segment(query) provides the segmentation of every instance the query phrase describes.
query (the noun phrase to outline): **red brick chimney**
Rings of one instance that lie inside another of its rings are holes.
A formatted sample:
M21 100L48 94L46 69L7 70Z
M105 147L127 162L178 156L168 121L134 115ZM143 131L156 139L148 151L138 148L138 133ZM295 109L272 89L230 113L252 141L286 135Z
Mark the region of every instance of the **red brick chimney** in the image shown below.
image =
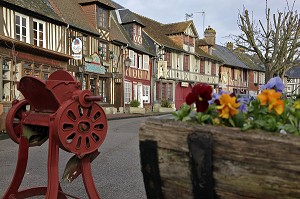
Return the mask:
M216 42L216 32L213 28L212 29L209 25L208 28L205 29L204 33L204 37L206 41L208 44L208 45L215 46Z

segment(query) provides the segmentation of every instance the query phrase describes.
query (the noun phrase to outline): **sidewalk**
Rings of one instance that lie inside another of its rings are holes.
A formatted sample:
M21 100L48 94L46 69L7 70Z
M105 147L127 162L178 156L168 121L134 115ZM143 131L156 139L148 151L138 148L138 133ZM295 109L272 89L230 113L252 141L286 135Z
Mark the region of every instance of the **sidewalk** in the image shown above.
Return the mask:
M152 112L143 114L133 113L124 113L110 114L106 114L107 120L115 120L126 119L133 118L142 117L157 116L171 114L169 113ZM0 133L0 140L6 139L9 138L4 129ZM5 124L3 121L3 125Z
M171 113L154 112L148 112L150 113L140 114L136 114L124 113L110 114L106 114L107 118L107 120L111 120L126 119L131 118L144 117L153 116L157 116L169 114Z

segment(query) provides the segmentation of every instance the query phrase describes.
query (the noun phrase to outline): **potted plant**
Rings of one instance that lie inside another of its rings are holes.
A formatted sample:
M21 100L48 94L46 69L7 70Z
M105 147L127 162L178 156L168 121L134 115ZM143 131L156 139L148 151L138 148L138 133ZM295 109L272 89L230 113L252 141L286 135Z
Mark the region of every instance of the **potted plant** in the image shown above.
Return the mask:
M212 86L205 84L198 84L193 87L192 92L186 97L186 104L182 106L180 110L174 113L174 119L165 120L149 119L140 127L140 148L142 169L147 196L153 198L174 198L179 195L183 198L203 198L207 199L220 198L236 198L240 199L257 198L263 199L268 198L299 198L300 194L300 98L295 100L286 98L282 93L284 87L280 78L276 77L271 79L266 85L262 86L262 90L256 99L238 98L229 93L212 94ZM191 105L195 103L197 105L195 111Z
M161 102L161 106L159 108L159 112L173 112L175 110L172 106L172 105L168 99L162 99Z
M134 99L135 100L130 101L129 113L136 113L145 114L145 108L141 108L140 106L140 102L138 100Z

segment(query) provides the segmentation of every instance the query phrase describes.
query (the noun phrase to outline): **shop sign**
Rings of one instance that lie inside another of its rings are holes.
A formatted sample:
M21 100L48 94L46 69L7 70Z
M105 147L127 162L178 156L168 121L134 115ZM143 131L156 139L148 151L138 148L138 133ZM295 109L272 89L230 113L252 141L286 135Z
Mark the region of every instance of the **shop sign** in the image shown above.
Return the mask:
M189 83L187 82L181 82L181 87L188 87L189 85Z
M105 74L106 72L106 68L103 66L98 65L100 64L89 63L85 63L85 71L95 73L101 74Z
M86 63L87 62L90 62L98 64L101 64L101 60L97 53L95 53L85 58Z
M81 39L77 38L75 38L72 42L72 53L73 51L72 55L75 60L81 60L82 58L82 43Z

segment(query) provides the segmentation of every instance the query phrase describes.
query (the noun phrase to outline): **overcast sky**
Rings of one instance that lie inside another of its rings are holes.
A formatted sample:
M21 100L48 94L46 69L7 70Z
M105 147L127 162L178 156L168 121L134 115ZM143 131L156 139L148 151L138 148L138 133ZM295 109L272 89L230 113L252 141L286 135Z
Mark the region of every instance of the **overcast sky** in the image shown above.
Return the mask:
M224 45L231 40L229 36L232 35L238 35L240 31L237 25L238 15L239 11L242 11L244 7L253 13L253 18L257 20L260 19L265 19L265 12L266 0L113 0L116 2L126 8L134 12L162 23L173 23L181 21L185 21L186 14L193 14L192 20L194 21L200 38L203 38L203 23L205 28L209 25L216 30L217 36L216 44ZM287 10L287 1L290 7L292 7L294 0L268 0L268 5L271 9L271 13L277 13L277 10L282 11ZM300 12L300 0L295 0L294 9ZM205 11L205 15L201 13Z

